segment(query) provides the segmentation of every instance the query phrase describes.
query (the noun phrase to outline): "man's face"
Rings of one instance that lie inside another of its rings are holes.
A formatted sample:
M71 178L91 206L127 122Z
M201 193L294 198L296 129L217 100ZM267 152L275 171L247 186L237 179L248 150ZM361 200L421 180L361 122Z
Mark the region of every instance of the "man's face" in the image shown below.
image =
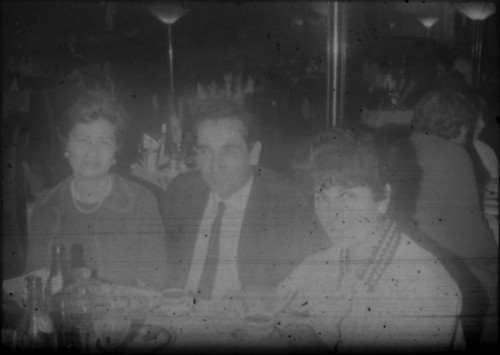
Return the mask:
M251 168L258 164L261 146L260 142L256 142L250 150L244 139L243 132L244 128L243 124L240 120L233 118L222 118L222 119L202 121L199 125L197 131L197 163L202 175L212 192L216 193L220 197L224 199L229 197L242 188L251 176Z

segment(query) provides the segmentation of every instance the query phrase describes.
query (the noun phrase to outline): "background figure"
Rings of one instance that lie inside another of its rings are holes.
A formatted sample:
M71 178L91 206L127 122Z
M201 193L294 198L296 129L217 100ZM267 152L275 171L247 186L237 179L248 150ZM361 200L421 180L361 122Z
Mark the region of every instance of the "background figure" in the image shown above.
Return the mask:
M65 118L66 130L65 155L73 172L71 176L63 181L36 201L31 219L26 266L26 273L43 267L51 268L51 246L56 243L65 243L68 254L72 246L79 244L83 246L86 267L94 271L99 279L129 286L137 286L138 280L158 289L163 289L166 283L167 253L164 237L164 229L156 201L150 192L143 187L111 172L126 135L127 115L122 107L115 101L104 96L85 96L67 110Z
M271 290L289 274L302 259L319 249L327 240L318 226L308 202L291 181L259 166L261 146L253 118L239 106L223 101L214 101L202 106L197 115L196 131L197 159L198 170L180 175L170 183L162 209L168 229L167 233L170 266L169 287L183 288L194 291L196 299L221 299L229 290L250 289ZM215 267L215 275L204 293L202 282L208 259ZM220 202L226 207L219 220L218 233L212 233L216 223ZM216 239L215 234L219 235L220 243L214 248L216 257L207 251Z
M428 93L417 105L413 125L414 130L410 138L415 148L418 163L422 171L422 178L416 204L415 224L422 233L428 236L429 250L436 248L460 257L474 275L476 282L456 280L461 288L464 299L464 329L468 342L472 346L481 342L489 344L494 343L498 337L497 313L498 249L483 213L471 158L462 145L477 116L472 102L463 94L456 91L442 90ZM440 260L444 260L445 256L439 256Z
M485 127L484 115L486 114L486 103L484 99L476 94L469 95L476 105L476 118L473 125L468 130L467 136L464 145L471 156L477 180L478 188L485 216L494 235L496 242L498 246L498 235L499 231L498 220L498 159L494 150L485 142L481 140L480 136Z
M336 130L326 134L321 134L311 141L308 149L309 163L299 167L301 179L314 193L316 213L333 246L306 259L282 285L284 290L293 289L298 290L298 296L288 311L293 313L308 314L312 325L320 336L333 350L344 351L435 351L457 350L463 347L462 329L458 317L461 307L460 291L452 277L433 255L419 246L412 238L402 232L395 217L392 195L396 192L390 183L392 159L390 150L376 144L372 137L356 136L348 131Z

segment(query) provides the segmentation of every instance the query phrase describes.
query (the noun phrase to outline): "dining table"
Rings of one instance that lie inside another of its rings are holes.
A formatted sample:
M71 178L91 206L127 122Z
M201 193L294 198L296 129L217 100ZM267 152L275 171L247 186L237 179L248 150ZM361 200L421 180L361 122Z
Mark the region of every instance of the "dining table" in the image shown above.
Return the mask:
M66 287L66 315L79 307L85 294L91 305L91 323L86 331L89 336L88 346L80 353L191 353L195 352L212 353L250 353L266 351L293 353L301 353L314 349L318 352L329 351L310 323L307 314L300 314L289 312L287 306L292 300L294 296L293 292L273 298L273 306L259 306L254 295L250 296L246 290L228 290L224 296L213 300L199 300L190 291L179 289L153 290L138 281L138 286L124 286L98 280L87 280L86 282ZM2 346L15 349L16 325L22 316L22 308L17 307L17 312L13 312L15 302L9 299L9 304L3 303L4 312L10 320L2 322ZM4 294L13 295L20 293L19 286L21 282L19 277L17 283L18 291L12 291L13 282L3 284Z

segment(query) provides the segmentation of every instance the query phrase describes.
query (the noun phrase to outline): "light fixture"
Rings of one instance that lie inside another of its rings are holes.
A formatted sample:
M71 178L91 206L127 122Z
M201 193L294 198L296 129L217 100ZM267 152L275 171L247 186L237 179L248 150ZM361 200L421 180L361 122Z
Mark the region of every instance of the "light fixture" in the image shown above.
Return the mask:
M418 19L422 25L428 29L429 29L434 26L434 24L440 19L437 17L421 17Z
M483 21L496 12L496 7L495 3L489 2L467 2L465 3L459 3L455 4L455 8L461 13L472 21L472 41L471 52L473 71L473 77L472 79L475 87L479 88L480 75L481 59L482 51Z
M429 40L430 36L430 31L433 26L438 22L439 18L437 17L429 16L425 16L427 17L419 17L418 19L421 24L427 29L427 37Z
M188 12L189 10L182 6L177 4L171 3L166 3L164 4L156 4L149 7L150 12L163 23L169 25L173 24L180 18Z
M173 65L173 50L172 43L171 26L179 19L189 11L189 10L182 6L174 3L164 3L160 4L156 4L149 6L149 12L159 20L168 26L168 37L169 45L168 49L169 57L170 81L171 96L170 99L172 104L172 108L176 107L175 106L174 76Z
M467 2L465 3L459 3L455 4L456 9L471 20L476 21L480 21L484 20L496 12L496 4L489 2Z

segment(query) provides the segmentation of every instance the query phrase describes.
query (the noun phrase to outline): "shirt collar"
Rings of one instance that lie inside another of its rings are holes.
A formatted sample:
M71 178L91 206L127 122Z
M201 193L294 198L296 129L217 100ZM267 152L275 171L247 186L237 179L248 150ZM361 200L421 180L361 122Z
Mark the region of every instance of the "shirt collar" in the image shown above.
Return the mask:
M222 199L217 195L211 191L211 196L210 198L214 201L218 202L223 201L225 204L227 209L232 211L239 212L244 212L253 183L253 173L251 176L242 188L232 195L226 199Z

